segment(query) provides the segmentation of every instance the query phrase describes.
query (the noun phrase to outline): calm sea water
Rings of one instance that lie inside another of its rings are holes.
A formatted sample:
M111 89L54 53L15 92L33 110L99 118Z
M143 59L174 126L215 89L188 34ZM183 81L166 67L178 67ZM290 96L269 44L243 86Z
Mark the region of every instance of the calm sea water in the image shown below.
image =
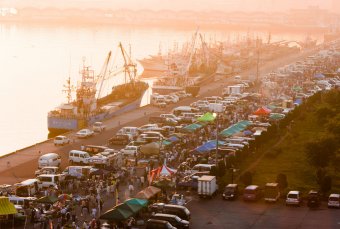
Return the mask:
M78 79L83 57L86 57L86 63L92 66L96 74L100 72L107 54L110 49L115 57L117 51L118 43L122 42L127 49L131 45L132 54L134 58L141 59L158 53L160 44L163 52L173 48L175 42L181 44L191 39L194 30L179 30L160 28L106 27L80 27L55 25L51 26L26 24L0 24L0 99L1 103L0 118L0 155L9 153L47 139L48 134L47 125L47 115L48 111L66 101L66 95L61 91L69 75L74 84ZM208 40L228 40L243 36L248 32L216 31L202 31ZM272 34L272 40L291 39L303 40L306 34Z

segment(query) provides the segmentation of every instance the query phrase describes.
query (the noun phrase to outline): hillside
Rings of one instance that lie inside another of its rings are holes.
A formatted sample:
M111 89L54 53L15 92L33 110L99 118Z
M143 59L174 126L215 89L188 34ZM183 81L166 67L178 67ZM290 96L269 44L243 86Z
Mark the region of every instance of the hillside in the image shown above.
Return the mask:
M298 107L277 125L273 125L264 136L256 140L257 148L256 152L251 155L240 165L240 172L244 174L248 170L252 175L253 184L263 185L268 182L275 182L278 174L284 174L287 176L288 186L286 190L291 190L296 189L305 192L311 189L320 189L318 183L329 182L330 179L332 184L331 190L326 192L335 192L340 193L340 97L340 91L336 90L327 92L318 93L306 100L302 105Z

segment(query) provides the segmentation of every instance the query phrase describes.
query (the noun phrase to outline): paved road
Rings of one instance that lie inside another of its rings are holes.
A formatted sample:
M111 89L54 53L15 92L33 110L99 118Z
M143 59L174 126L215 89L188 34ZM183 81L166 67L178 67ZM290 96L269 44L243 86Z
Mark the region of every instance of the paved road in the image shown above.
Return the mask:
M245 202L240 199L233 201L225 201L220 198L220 195L210 200L206 199L201 200L194 196L193 200L188 203L188 207L191 212L192 218L191 220L192 228L199 229L234 229L250 229L248 228L257 229L288 229L292 228L311 229L319 229L340 228L340 209L328 209L325 202L319 209L311 210L306 206L298 207L290 206L286 207L283 200L274 204L269 204L261 201L254 203Z

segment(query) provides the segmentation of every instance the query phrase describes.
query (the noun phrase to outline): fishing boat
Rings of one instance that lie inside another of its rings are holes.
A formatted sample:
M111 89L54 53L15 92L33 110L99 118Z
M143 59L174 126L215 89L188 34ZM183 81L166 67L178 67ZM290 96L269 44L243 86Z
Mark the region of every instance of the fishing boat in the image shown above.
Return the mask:
M75 89L76 99L72 102L72 92L74 91L69 78L65 87L67 94L68 102L57 107L48 113L48 130L53 134L58 134L69 131L80 129L91 125L95 122L102 121L140 107L142 98L148 87L147 83L137 80L137 66L132 60L120 42L119 48L124 60L124 63L121 69L115 68L114 72L109 67L111 59L111 50L105 61L104 65L100 74L96 76L90 66L87 66L84 61L82 69L80 72L81 80ZM108 81L109 78L115 77L119 74L124 74L125 80L120 84L112 85L112 90L107 96L102 96L102 89L105 81Z

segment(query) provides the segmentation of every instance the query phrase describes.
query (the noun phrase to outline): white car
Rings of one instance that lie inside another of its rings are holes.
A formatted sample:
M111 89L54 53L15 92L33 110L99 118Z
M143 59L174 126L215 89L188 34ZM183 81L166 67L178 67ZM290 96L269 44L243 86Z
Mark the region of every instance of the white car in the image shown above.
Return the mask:
M151 131L155 129L159 128L157 124L148 124L144 125L138 128L138 131L143 132L147 131Z
M301 195L299 191L289 191L289 193L287 195L286 202L286 206L291 205L301 206L302 204L302 200Z
M59 167L51 166L49 167L45 167L39 170L36 170L35 173L36 176L44 174L56 174L60 172Z
M119 151L125 156L137 156L139 151L139 147L137 146L127 146Z
M173 114L161 114L160 117L165 118L170 118L176 120L177 122L181 120L182 119L178 117Z
M95 122L93 125L93 131L97 132L101 132L105 130L106 129L106 125L105 125L101 122Z
M89 129L83 129L79 131L76 133L76 136L79 138L86 138L90 137L94 135L94 131L93 131Z
M54 145L62 145L69 144L71 141L68 137L60 135L58 137L57 135L54 139Z

